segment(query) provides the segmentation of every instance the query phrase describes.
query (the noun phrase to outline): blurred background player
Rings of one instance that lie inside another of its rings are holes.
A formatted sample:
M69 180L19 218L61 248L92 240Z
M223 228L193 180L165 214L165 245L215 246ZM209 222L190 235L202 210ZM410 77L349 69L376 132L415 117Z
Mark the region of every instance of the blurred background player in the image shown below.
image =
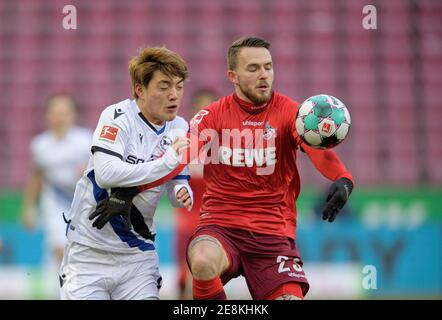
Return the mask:
M191 175L191 179L189 183L193 191L194 203L190 213L185 209L181 208L176 210L175 220L176 224L175 252L178 269L178 299L185 300L193 298L189 287L191 276L186 259L186 245L196 228L199 220L200 208L202 201L202 196L205 191L206 187L203 177L203 164L196 161L188 166ZM190 105L193 115L197 113L203 108L207 106L219 97L213 90L207 89L200 89L193 94Z
M51 97L47 103L46 117L48 129L32 139L30 146L31 150L32 166L24 191L22 212L21 214L23 226L31 232L37 228L37 212L41 212L41 226L44 232L47 263L51 266L59 266L62 259L65 240L66 225L62 215L69 210L73 197L76 183L86 167L89 156L92 136L92 130L75 126L76 116L76 106L72 97L62 94L58 94ZM52 273L54 284L58 283L56 273ZM39 210L35 209L39 206Z

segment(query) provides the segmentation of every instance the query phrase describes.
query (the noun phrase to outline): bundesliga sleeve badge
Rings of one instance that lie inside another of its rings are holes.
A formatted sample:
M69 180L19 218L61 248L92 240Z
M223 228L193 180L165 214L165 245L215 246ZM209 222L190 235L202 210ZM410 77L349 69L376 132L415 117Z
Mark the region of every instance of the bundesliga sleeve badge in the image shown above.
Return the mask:
M119 129L116 127L110 126L108 125L104 125L102 128L99 138L99 140L107 141L113 143L115 142Z

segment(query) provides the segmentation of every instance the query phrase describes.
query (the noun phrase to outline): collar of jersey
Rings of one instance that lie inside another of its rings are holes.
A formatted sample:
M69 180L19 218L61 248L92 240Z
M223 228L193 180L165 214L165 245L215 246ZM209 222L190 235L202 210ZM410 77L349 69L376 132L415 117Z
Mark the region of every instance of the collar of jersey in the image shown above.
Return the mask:
M140 110L135 100L132 100L132 103L135 107L137 111L139 116L147 125L155 134L159 135L163 133L166 127L166 125L167 121L164 125L164 126L159 129L156 128L152 123L147 120Z
M232 94L234 99L242 109L248 113L253 114L257 114L265 110L270 103L273 98L274 93L272 91L272 95L270 99L266 104L258 106L252 103L245 101L238 97L236 93Z

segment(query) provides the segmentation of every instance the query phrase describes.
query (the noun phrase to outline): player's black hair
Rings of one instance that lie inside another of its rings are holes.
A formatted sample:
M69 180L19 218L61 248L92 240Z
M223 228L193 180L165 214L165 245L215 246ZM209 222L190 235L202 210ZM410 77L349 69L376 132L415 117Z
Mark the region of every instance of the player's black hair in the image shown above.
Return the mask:
M270 48L270 43L265 40L261 38L255 37L249 36L251 37L242 37L232 43L228 50L227 62L229 70L233 70L236 68L237 60L237 55L240 49L244 47L255 47L260 48L260 47L268 49Z

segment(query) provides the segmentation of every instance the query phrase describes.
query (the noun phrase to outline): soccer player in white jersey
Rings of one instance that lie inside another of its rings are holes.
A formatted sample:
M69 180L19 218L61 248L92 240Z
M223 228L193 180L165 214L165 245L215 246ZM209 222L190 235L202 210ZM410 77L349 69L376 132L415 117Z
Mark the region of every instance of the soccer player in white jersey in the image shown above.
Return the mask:
M188 130L187 122L177 115L183 92L184 81L188 75L187 67L182 58L175 53L165 48L152 47L141 50L139 55L128 62L132 83L134 100L128 99L107 107L102 113L93 136L92 153L87 170L77 184L74 199L70 210L66 217L68 224L67 242L63 261L60 270L61 299L114 299L159 299L159 290L162 281L158 268L158 257L154 247L155 230L153 219L154 213L163 192L167 192L172 205L185 207L190 210L193 202L191 189L188 184L189 177L186 169L173 179L139 194L127 205L131 207L129 218L116 214L106 224L96 212L97 206L114 191L120 188L134 187L146 183L154 183L163 178L179 164L182 152L187 148L189 141L185 137Z
M63 250L66 239L66 226L62 214L69 210L73 197L76 183L86 168L90 153L92 138L92 130L75 126L76 113L74 100L70 96L62 94L53 95L48 101L46 114L48 129L42 133L34 137L31 142L31 156L33 165L25 187L22 211L21 216L24 227L29 230L35 230L37 223L37 213L41 212L41 224L44 233L46 253L45 266L50 268L53 264L57 270L63 257ZM57 293L58 281L55 275L53 283Z

